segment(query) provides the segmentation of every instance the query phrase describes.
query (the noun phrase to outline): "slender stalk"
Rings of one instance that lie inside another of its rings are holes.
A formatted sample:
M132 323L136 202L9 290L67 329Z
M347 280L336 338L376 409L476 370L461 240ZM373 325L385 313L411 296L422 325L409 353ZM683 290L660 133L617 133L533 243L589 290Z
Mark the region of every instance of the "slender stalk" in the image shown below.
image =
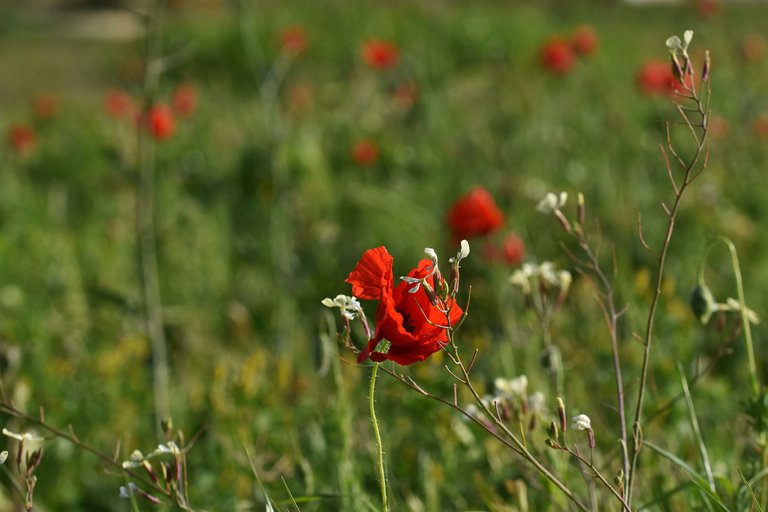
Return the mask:
M161 421L170 414L169 387L169 370L167 346L163 325L163 312L159 276L155 229L155 148L152 140L144 127L140 125L137 129L138 177L138 189L136 201L136 227L138 242L139 273L141 283L146 334L149 338L152 352L153 391L156 430L159 439L163 438ZM145 19L146 27L145 64L143 90L144 102L143 111L145 115L154 98L160 73L160 35L159 16L162 0L153 3L152 9Z
M666 152L662 149L667 165L667 173L675 192L674 201L670 209L666 204L662 205L668 220L666 230L660 250L657 254L657 264L656 281L649 309L643 341L643 357L632 431L633 444L632 457L628 478L626 500L630 505L638 460L642 445L642 412L646 389L649 364L654 332L656 313L662 293L662 285L666 268L666 260L674 231L677 216L684 194L688 187L700 174L707 165L706 150L707 144L709 108L709 89L706 95L706 103L697 95L693 88L686 89L690 95L685 98L695 101L696 107L693 111L701 117L701 124L697 125L701 131L701 136L697 135L693 125L685 110L677 108L684 122L691 131L696 144L695 152L688 162L682 159L672 145L668 123L667 130ZM672 173L667 151L672 155L683 171L682 179L678 184ZM651 249L643 242L646 248Z
M369 408L376 442L377 452L377 459L378 473L382 503L382 512L389 512L389 508L387 487L385 465L383 445L376 415L375 408L375 401L374 397L377 372L380 364L374 361L372 368L369 392Z

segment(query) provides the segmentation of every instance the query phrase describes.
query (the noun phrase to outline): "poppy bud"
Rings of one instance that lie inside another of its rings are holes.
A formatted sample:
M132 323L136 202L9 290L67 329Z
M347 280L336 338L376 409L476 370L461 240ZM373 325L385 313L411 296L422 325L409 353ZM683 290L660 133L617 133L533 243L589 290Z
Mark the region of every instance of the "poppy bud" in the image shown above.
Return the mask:
M173 429L173 420L171 416L167 416L161 420L161 428L163 433L166 437L170 437L172 433Z
M614 478L613 482L615 485L621 489L623 489L624 483L624 474L623 470L620 469Z
M707 50L705 53L705 57L704 64L702 69L701 82L708 82L711 64L710 52Z
M433 288L425 279L422 283L422 286L432 306L437 307L438 303L438 299Z
M557 397L556 401L557 403L557 410L560 423L560 430L565 434L567 427L567 421L565 408L564 403L561 397Z
M717 310L717 304L709 288L703 282L694 289L690 299L690 306L695 316L702 325L706 325L708 323L713 312Z
M553 420L552 420L549 427L548 432L549 438L555 440L556 442L559 438L559 433L557 423Z
M452 269L451 281L450 285L451 295L454 296L458 293L459 289L459 283L460 281L458 263Z

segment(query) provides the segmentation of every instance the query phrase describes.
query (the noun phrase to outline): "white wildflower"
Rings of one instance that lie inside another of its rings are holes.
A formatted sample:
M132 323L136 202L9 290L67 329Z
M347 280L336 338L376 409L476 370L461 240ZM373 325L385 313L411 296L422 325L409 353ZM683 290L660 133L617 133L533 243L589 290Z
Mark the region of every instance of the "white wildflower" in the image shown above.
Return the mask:
M343 316L350 320L354 320L354 318L362 313L362 308L358 300L353 296L346 296L341 294L333 298L326 298L322 300L322 304L330 308L339 308Z
M552 213L562 208L566 204L568 195L567 192L562 192L558 195L551 192L546 194L544 198L539 203L537 206L537 211L547 214Z
M591 420L586 414L580 414L572 418L573 423L572 428L575 430L591 430Z
M127 460L122 463L122 467L126 469L135 468L143 465L145 459L141 451L135 449L131 454L128 460Z
M494 387L501 398L511 398L524 397L527 393L528 381L526 375L521 375L512 379L496 378L494 382Z
M38 435L27 432L21 433L16 433L11 431L6 428L2 428L2 433L7 436L22 442L37 442L45 440L43 437Z

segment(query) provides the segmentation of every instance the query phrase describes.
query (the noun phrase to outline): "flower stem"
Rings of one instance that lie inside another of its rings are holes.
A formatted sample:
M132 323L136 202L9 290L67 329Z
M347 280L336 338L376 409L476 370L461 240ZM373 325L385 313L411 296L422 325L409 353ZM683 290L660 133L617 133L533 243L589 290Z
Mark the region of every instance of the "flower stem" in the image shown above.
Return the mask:
M379 363L374 362L372 369L369 396L369 402L370 414L373 426L377 449L377 462L383 512L389 512L388 494L387 489L384 454L383 446L375 410L375 384Z

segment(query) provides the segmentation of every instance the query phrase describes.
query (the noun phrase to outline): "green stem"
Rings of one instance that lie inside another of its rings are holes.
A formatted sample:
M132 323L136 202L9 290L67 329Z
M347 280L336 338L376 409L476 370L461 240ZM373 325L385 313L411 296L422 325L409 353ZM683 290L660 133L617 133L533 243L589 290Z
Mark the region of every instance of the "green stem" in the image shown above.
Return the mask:
M370 412L377 448L377 458L378 472L382 503L382 512L389 512L388 498L385 467L384 454L383 446L375 410L375 401L374 397L375 391L375 384L379 363L374 362L372 369L369 396L369 404Z
M751 332L751 328L747 313L747 309L742 274L740 268L737 251L731 240L723 235L720 235L709 243L705 250L704 255L699 271L699 283L703 282L704 265L707 257L712 248L720 241L728 248L731 258L731 262L737 288L737 292L743 331L747 350L748 364L750 376L750 382L753 394L756 396L760 393L760 386Z
M164 439L161 423L170 413L169 385L170 381L167 342L165 337L155 229L155 164L154 145L147 131L140 125L137 129L138 143L138 187L136 203L136 222L140 281L141 282L145 328L151 344L155 422L158 439ZM161 69L159 63L161 44L159 20L162 2L156 1L145 21L147 29L143 91L143 112L145 116L156 94Z

